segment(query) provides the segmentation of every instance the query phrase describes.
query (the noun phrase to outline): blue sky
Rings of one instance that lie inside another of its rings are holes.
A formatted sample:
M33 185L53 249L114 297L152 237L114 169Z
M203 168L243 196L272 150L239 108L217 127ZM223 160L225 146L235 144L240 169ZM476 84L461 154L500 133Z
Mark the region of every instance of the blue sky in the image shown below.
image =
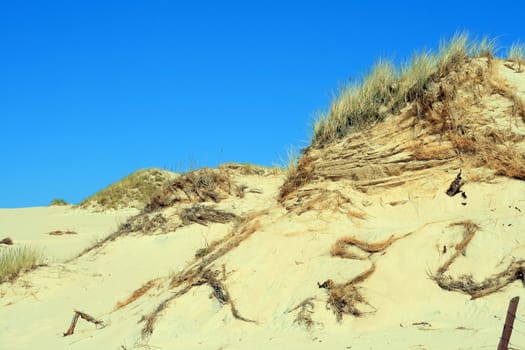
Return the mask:
M522 23L525 6L518 1L503 6L477 1L402 2L380 1L208 1L4 1L0 6L0 147L2 152L0 178L0 207L21 207L47 205L56 196L75 203L135 170L147 167L158 167L179 171L233 161L272 165L281 163L290 147L297 149L308 144L316 112L327 109L335 91L348 80L360 76L380 57L408 58L414 50L437 47L441 38L449 37L459 30L467 30L474 36L497 36L502 50L518 39L525 40Z

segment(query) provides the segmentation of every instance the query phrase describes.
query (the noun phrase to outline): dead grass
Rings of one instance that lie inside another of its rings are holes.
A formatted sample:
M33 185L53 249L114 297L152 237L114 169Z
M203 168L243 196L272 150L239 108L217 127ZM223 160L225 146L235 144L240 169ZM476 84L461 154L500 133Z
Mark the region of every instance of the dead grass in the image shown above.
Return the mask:
M315 298L311 297L304 300L295 307L286 312L289 313L299 309L299 310L293 322L303 326L308 330L311 330L314 326L322 323L317 322L312 319L312 315L314 312L315 305L314 302Z
M479 226L469 220L459 222L449 225L449 227L453 227L458 226L463 227L463 238L455 247L455 251L453 255L438 269L437 274L440 275L446 272L452 263L456 260L458 256L466 254L466 249L468 245L473 238L476 233L479 229Z
M300 215L313 210L322 212L329 210L341 212L351 217L352 213L358 216L367 215L360 212L345 209L345 205L352 204L352 200L340 191L336 190L327 190L322 188L296 194L295 202L286 207L287 209L296 214Z
M235 214L212 208L207 206L199 205L195 205L190 207L183 209L179 215L181 220L184 225L188 225L193 223L197 223L206 226L210 223L228 223L238 218Z
M367 279L375 270L375 264L372 264L370 269L357 276L347 283L334 285L329 291L329 297L328 295L327 305L334 313L338 321L341 321L344 314L348 314L357 317L363 316L366 313L360 309L365 305L373 309L373 306L370 305L361 293L357 285Z
M304 156L300 158L296 166L295 166L287 173L286 180L281 187L279 192L278 201L282 204L293 192L294 194L295 190L308 183L312 180L313 166L313 160L305 154Z
M354 237L345 237L338 239L332 247L330 252L332 256L335 256L348 259L355 259L362 260L367 259L348 251L348 247L352 246L356 247L362 251L371 254L377 253L383 251L395 242L400 239L401 239L407 236L405 235L397 237L392 236L384 241L374 243L370 243L362 241Z
M156 322L163 310L165 310L171 302L190 291L194 287L209 284L212 289L213 296L223 304L228 303L230 306L232 314L237 319L247 322L255 322L240 315L240 314L228 293L225 285L216 278L221 271L213 272L212 264L227 253L236 247L258 230L261 225L258 219L261 215L265 215L269 212L265 210L260 212L253 213L243 220L239 222L228 236L221 240L216 241L209 246L206 253L200 256L196 256L194 261L183 271L171 277L168 286L168 290L178 289L175 293L163 301L151 312L142 319L145 323L142 332L143 339L149 337L152 333Z
M420 141L413 144L409 149L412 154L414 159L423 161L430 160L436 160L434 159L443 160L452 159L456 156L456 152L450 143L434 144L430 145L426 145L421 141Z
M142 286L134 291L131 296L130 296L123 301L121 301L117 302L116 307L115 305L114 311L118 310L132 303L145 294L154 287L158 287L159 285L160 279L154 279L147 282Z
M525 271L525 260L512 262L504 271L493 275L480 282L475 282L471 275L465 275L455 278L441 274L431 275L431 278L444 290L461 292L470 295L473 300L496 292L517 280L521 280L525 287L524 275Z
M226 171L219 169L211 169L205 168L184 174L165 185L162 190L152 197L151 201L146 206L144 210L146 213L174 205L176 203L200 203L210 201L217 203L232 194L233 186L229 175Z
M226 163L220 165L219 168L220 169L230 170L241 175L256 175L260 176L279 175L283 172L283 169L277 166L270 167L262 166L257 165L248 163Z

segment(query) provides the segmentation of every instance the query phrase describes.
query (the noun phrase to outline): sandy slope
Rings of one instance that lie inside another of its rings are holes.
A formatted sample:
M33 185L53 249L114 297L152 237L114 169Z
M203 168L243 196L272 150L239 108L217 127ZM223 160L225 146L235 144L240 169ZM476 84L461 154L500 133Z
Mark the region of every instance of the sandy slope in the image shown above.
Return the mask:
M359 190L352 180L319 181L304 187L283 205L276 200L284 178L278 175L233 175L233 183L259 189L258 193L248 193L242 198L231 196L217 203L203 203L250 219L246 222L258 228L234 247L204 266L217 274L241 316L255 323L234 318L229 304L221 304L208 283L195 286L170 302L157 318L151 336L142 336L145 317L186 285L169 287L171 279L185 273L202 261L194 257L196 251L226 237L226 242L244 237L245 232L233 223L183 226L168 232L133 232L68 263L62 263L60 258L69 257L87 244L88 238L111 232L128 213L94 214L86 211L61 208L0 210L0 232L10 235L16 242L43 245L57 261L0 286L0 349L262 349L496 349L510 297L523 296L523 283L517 280L497 292L474 300L464 293L443 290L431 278L455 253L464 236L463 226L453 225L471 221L479 227L463 253L458 255L445 274L455 278L469 274L477 282L505 269L510 262L525 259L525 182L504 177L480 176L480 171L463 164L466 198L446 196L445 192L461 164L457 160L410 177L403 185ZM369 270L373 265L376 269L356 287L367 302L356 304L362 316L343 315L340 323L327 302L329 292L316 284L331 279L335 284L344 283ZM332 256L331 250L337 239L350 236L372 244L392 238L400 238L384 249L369 255L354 247L352 251L361 259ZM73 314L73 309L78 309L106 322L104 329L80 320L73 336L63 337ZM525 307L521 305L511 343L518 348L525 347ZM152 279L153 287L124 307L116 308L117 303L125 300L136 290ZM502 67L505 78L520 89L525 86L525 74L508 72ZM51 237L44 234L53 229L70 229L78 231L80 235ZM295 307L305 300L311 301L302 314L311 320L311 329L298 321L301 309ZM303 193L322 194L310 202L297 200ZM174 218L177 208L166 208L157 213ZM515 127L523 132L521 123Z

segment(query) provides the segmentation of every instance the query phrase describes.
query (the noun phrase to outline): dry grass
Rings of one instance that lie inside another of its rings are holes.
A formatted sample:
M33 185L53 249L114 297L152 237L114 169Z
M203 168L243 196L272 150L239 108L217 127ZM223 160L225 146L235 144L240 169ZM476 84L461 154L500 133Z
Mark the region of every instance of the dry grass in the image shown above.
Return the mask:
M409 149L414 159L423 161L430 160L442 160L451 159L455 157L456 153L452 145L448 143L444 143L436 145L435 144L429 145L424 145L422 141L420 141L413 144Z
M169 290L178 289L175 293L163 301L151 312L142 319L145 323L142 332L143 339L149 337L152 333L156 322L163 310L167 308L171 302L190 291L194 287L209 284L212 289L214 297L223 303L229 303L232 314L235 318L248 322L255 322L241 316L234 304L222 282L218 281L216 277L221 271L212 272L212 264L217 260L236 247L258 230L261 225L258 219L261 215L267 214L267 211L253 213L242 221L238 223L229 235L223 239L215 242L207 248L207 252L201 256L196 256L195 260L182 272L171 277L168 286Z
M0 250L0 283L13 280L22 273L29 271L41 266L42 256L41 252L32 248L26 247L12 247L14 248Z
M327 301L327 305L334 313L338 321L341 321L344 314L349 314L358 317L364 314L360 307L366 305L373 308L366 300L360 292L358 287L356 285L367 279L375 270L375 264L372 264L370 269L357 276L347 283L341 284L337 284L330 289L329 290L329 296Z
M283 171L283 169L277 166L270 167L262 166L257 165L248 163L227 163L219 165L219 169L223 169L230 170L242 175L257 175L261 176L276 175L280 175Z
M299 194L297 194L295 202L287 205L287 209L290 210L298 215L302 215L306 212L314 210L319 211L324 211L328 210L337 211L346 214L350 217L353 213L357 217L365 215L366 214L360 212L344 209L346 204L352 204L352 200L344 195L343 193L337 190L328 190L320 188L314 191L310 191Z
M233 188L229 174L225 171L220 169L209 169L205 168L184 174L164 186L162 190L156 193L144 209L145 212L151 212L163 208L171 206L177 203L195 203L211 201L216 203L232 194Z
M432 275L431 278L444 290L461 292L470 295L473 300L496 292L517 280L520 280L525 286L524 272L525 274L525 260L521 260L516 262L512 262L504 271L493 275L480 282L475 282L471 275L464 275L455 279L450 276L448 276L441 274Z
M306 299L290 310L286 313L289 313L299 309L295 319L294 318L294 323L305 326L307 330L311 330L313 326L321 323L316 322L312 319L312 315L314 311L315 306L313 302L316 298L311 297Z
M450 225L450 227L459 226L463 227L463 239L456 245L454 254L437 270L436 274L430 276L441 288L450 291L456 291L470 295L473 299L485 296L495 292L503 288L516 280L520 280L524 282L525 261L512 262L504 271L493 275L480 282L475 282L471 275L465 275L455 278L445 274L453 262L461 255L465 255L467 247L480 227L470 221L465 221L456 223Z
M451 227L459 226L463 227L463 237L462 241L458 243L455 247L455 251L453 255L438 269L437 274L441 275L447 271L450 266L456 259L460 255L466 255L466 249L468 245L473 238L476 233L479 229L479 226L469 220L461 222L455 223L448 226Z
M285 201L295 190L306 184L312 180L313 167L313 163L311 158L306 155L300 158L296 166L291 167L286 176L286 180L281 187L279 192L278 201L281 203Z
M370 243L362 241L354 237L345 237L341 238L332 246L331 251L331 256L337 256L342 258L363 260L364 258L360 256L348 251L348 247L352 246L356 247L362 251L371 254L381 252L398 240L407 236L405 235L397 237L391 236L391 237L381 242L374 243Z
M142 286L134 291L131 296L130 296L123 301L121 301L117 302L116 307L115 305L114 311L122 308L132 303L144 295L150 290L154 287L158 287L160 279L154 279L147 282Z
M364 220L367 218L367 214L364 212L356 210L349 210L345 212L349 218L355 218L360 220Z
M231 213L205 206L201 205L195 205L190 207L183 209L179 215L181 220L184 225L188 225L192 223L197 223L206 226L210 223L228 223L238 218L235 214Z

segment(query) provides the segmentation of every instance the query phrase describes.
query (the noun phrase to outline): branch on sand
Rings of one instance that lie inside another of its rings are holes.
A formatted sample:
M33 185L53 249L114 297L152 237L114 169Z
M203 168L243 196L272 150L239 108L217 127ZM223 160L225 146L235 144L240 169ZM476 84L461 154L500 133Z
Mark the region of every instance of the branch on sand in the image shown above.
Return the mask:
M79 318L81 318L98 326L104 327L105 325L103 321L95 319L95 318L83 312L76 310L74 310L74 315L71 323L69 329L62 335L65 337L73 334L76 326L76 324Z

